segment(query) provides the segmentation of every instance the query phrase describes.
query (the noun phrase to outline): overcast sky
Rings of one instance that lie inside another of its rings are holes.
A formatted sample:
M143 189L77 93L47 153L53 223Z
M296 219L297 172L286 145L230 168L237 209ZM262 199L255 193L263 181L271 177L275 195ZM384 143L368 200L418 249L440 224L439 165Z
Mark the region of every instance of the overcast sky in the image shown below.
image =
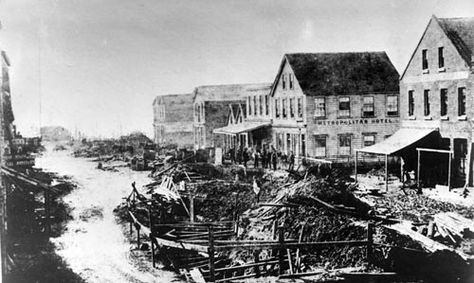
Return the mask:
M434 1L389 1L379 0L361 1L347 0L269 1L243 0L236 1L160 0L0 0L0 18L3 28L0 32L0 48L6 50L11 60L12 99L18 127L25 134L34 134L40 125L62 125L72 130L76 128L90 135L109 135L141 130L152 135L152 101L156 95L191 92L197 85L260 82L272 82L283 54L293 52L386 51L399 72L402 72L432 14L442 17L457 17L474 16L474 0Z

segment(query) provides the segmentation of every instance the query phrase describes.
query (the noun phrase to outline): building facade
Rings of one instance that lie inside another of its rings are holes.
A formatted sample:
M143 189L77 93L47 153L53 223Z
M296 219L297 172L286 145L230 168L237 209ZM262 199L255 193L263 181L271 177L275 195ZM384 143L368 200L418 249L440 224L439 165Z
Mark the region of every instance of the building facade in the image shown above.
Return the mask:
M286 54L282 61L271 91L271 105L273 144L277 151L287 154L293 153L298 157L304 157L342 162L352 158L355 149L377 142L394 133L399 128L399 75L387 56L384 52L364 52L362 53L308 53Z
M200 149L216 147L224 147L225 139L225 134L221 133L214 133L215 129L221 128L228 126L229 118L230 106L240 104L245 105L247 98L250 96L254 97L264 95L270 88L270 84L264 83L260 84L243 84L225 85L203 86L197 87L194 92L194 145L195 149ZM243 143L247 143L245 140Z
M453 151L452 177L454 186L460 186L466 184L472 185L472 153L474 110L473 84L474 80L474 18L448 18L444 19L433 16L429 22L401 78L400 85L401 116L403 127L437 129L441 137L440 148Z
M161 95L156 97L153 102L153 107L154 119L153 123L154 131L154 143L160 146L175 145L180 148L192 148L193 144L193 94L172 94L170 95Z

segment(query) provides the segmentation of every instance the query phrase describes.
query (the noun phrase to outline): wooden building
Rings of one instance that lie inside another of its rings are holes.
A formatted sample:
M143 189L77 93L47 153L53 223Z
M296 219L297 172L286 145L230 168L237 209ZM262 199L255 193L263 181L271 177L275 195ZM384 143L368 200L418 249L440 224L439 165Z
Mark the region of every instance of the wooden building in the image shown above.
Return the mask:
M394 135L397 139L391 139L362 150L366 152L385 154L397 154L401 156L406 164L407 170L414 171L421 186L429 186L437 184L452 186L472 185L472 154L474 107L473 89L474 77L474 18L438 18L434 15L430 20L403 73L400 82L401 120L401 130Z
M218 133L214 134L215 129L224 127L229 125L229 114L232 108L231 105L245 104L246 100L249 96L256 97L267 94L270 84L266 83L260 84L244 84L222 85L201 86L196 88L194 92L194 145L195 149L200 149L216 147L223 147L226 140L226 133ZM246 133L242 138L242 144L248 145L249 139ZM249 132L247 131L234 133L235 135Z
M268 149L272 141L271 128L271 106L270 97L271 83L263 84L258 88L252 89L247 92L244 99L245 103L230 105L230 111L227 125L225 127L214 129L214 134L220 135L224 135L223 147L225 151L231 148L253 148L257 150Z
M153 102L153 106L154 120L153 124L154 130L154 142L159 146L175 145L180 148L192 148L193 144L193 99L194 95L192 94L179 94L161 95L156 97Z
M298 157L303 157L328 160L336 162L345 162L352 158L355 149L381 141L395 132L399 126L399 75L385 52L363 52L359 53L300 53L284 55L271 91L273 145L277 151L287 154L293 153Z

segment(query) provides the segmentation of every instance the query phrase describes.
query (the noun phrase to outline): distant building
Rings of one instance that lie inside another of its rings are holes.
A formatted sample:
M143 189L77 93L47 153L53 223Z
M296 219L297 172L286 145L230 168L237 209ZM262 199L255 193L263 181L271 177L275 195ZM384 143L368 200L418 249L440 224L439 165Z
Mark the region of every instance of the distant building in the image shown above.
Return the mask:
M439 132L441 140L438 146L433 143L433 148L447 149L453 151L453 160L451 177L454 185L461 186L465 184L472 185L472 154L474 110L474 41L474 18L438 18L434 15L429 22L400 80L402 126L406 129L426 129ZM439 158L444 164L436 174L447 176L447 154L439 154ZM421 171L426 171L425 166Z
M154 121L153 125L154 129L154 141L158 146L175 145L181 148L192 148L193 144L193 94L173 94L169 95L164 95L156 97L153 103Z
M46 127L41 127L40 130L41 137L43 141L68 141L72 139L72 136L70 132L66 128L59 126L44 126Z
M225 127L214 129L215 134L224 135L224 152L233 149L252 147L258 150L269 149L272 141L271 122L271 107L270 96L271 84L267 84L254 91L249 91L245 96L245 103L233 104L229 106L229 113L228 122Z
M235 104L245 104L246 99L250 96L257 96L264 95L268 92L270 84L264 83L262 84L245 84L223 85L201 86L196 88L194 92L194 148L199 149L208 148L218 146L223 147L225 137L221 134L213 134L214 129L223 127L228 124L229 114L229 106Z
M285 54L282 60L271 91L272 122L273 145L277 151L287 154L293 153L298 157L306 157L341 162L345 162L353 158L354 150L381 141L395 132L399 126L399 75L385 52L361 52L359 53L307 53Z

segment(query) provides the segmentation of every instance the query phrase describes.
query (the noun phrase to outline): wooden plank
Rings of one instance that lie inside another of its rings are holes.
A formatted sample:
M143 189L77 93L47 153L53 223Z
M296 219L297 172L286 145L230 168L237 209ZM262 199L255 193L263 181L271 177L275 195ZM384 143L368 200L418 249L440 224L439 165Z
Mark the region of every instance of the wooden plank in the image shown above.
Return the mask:
M369 242L366 240L355 240L351 241L337 241L315 242L305 242L301 243L293 242L283 242L283 248L301 248L299 249L308 248L326 247L333 246L342 246L346 245L351 246L366 246ZM217 246L216 247L217 250L230 249L253 249L251 248L260 249L274 249L280 247L280 243L265 243L261 244L236 244Z
M208 254L207 253L207 247L202 245L192 244L184 242L174 241L164 239L156 237L155 238L156 242L157 240L158 245L163 246L169 247L186 250L195 251Z

